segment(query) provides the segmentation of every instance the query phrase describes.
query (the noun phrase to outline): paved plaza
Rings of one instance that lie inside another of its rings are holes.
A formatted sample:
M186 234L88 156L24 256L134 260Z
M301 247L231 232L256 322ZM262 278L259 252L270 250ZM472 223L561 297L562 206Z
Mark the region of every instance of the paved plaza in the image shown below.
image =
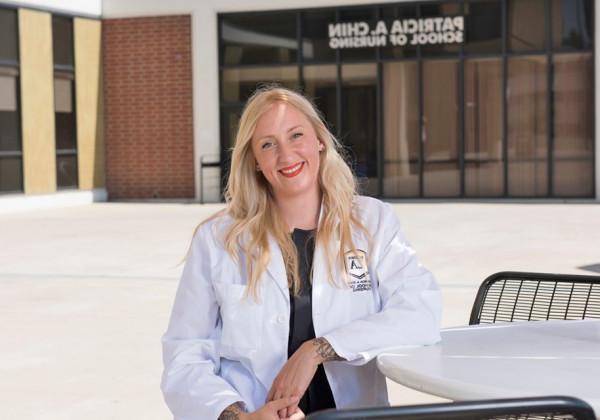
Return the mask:
M47 420L70 419L101 420L154 420L171 418L159 390L161 363L160 337L165 329L184 257L195 225L223 206L173 203L100 203L91 205L0 215L0 396L1 418L11 420ZM600 269L600 204L591 202L410 202L393 204L422 263L434 272L442 288L444 299L443 326L466 325L477 287L486 276L496 271L513 270L590 274ZM405 404L440 400L390 383L391 403Z

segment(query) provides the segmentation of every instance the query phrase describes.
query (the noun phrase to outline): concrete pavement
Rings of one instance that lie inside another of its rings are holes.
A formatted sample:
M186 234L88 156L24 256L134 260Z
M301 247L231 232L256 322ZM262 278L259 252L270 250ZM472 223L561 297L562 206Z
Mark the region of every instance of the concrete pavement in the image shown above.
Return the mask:
M171 418L159 390L161 368L160 336L164 332L182 265L177 265L184 256L195 224L222 207L218 205L147 203L102 203L90 205L1 215L0 220L0 403L2 419L37 420L80 419L92 420L133 419L155 420ZM500 270L517 270L591 274L580 267L600 264L600 205L596 203L475 203L415 202L394 204L407 236L414 246L422 262L434 272L442 288L444 300L444 326L466 324L477 287L486 276ZM399 404L434 401L438 399L390 384L392 403Z

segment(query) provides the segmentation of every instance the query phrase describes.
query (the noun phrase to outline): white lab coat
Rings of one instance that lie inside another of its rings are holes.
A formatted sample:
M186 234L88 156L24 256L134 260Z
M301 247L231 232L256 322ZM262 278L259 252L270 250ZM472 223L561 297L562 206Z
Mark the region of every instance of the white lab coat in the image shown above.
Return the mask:
M223 249L222 234L230 219L225 215L204 224L194 237L190 256L186 262L177 293L168 329L162 340L164 369L161 387L166 401L176 420L193 420L216 419L227 406L237 401L243 401L249 411L261 408L274 379L287 360L290 308L286 273L281 252L275 241L270 241L271 259L266 271L261 277L260 301L256 302L252 297L244 298L246 279L243 257L240 265ZM383 349L401 345L426 345L438 342L441 307L440 293L432 274L418 263L414 252L400 231L400 224L390 205L369 197L356 197L356 204L360 218L372 236L371 249L363 233L353 232L356 248L366 253L369 267L363 267L364 259L345 256L351 286L346 288L332 286L328 280L328 271L323 248L317 244L314 257L312 301L313 320L316 337L324 336L337 353L347 361L325 362L324 367L337 407L342 408L388 405L385 378L378 370L374 359ZM336 271L335 276L346 276Z

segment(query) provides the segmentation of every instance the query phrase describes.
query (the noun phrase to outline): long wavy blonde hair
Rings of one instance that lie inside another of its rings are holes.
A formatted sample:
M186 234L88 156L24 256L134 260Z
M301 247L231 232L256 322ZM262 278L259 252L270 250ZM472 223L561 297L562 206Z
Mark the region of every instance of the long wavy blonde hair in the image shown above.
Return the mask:
M269 235L273 237L281 250L288 278L288 286L295 294L299 293L301 282L299 274L297 251L288 229L277 211L273 194L268 182L261 173L255 170L256 162L252 152L251 142L258 120L275 103L285 103L291 105L307 117L324 147L320 154L318 181L322 195L321 212L315 240L317 244L324 246L330 282L334 284L333 268L336 263L341 272L346 273L344 253L350 250L357 253L352 237L352 229L358 229L370 237L354 210L354 199L357 194L357 182L351 170L341 155L342 146L326 126L315 106L304 96L291 90L277 86L268 86L259 89L249 98L242 113L232 153L231 167L225 192L226 206L225 212L234 220L225 231L224 246L228 253L239 262L238 254L241 250L245 255L248 292L258 298L259 282L270 260ZM339 250L333 249L333 245L339 240Z

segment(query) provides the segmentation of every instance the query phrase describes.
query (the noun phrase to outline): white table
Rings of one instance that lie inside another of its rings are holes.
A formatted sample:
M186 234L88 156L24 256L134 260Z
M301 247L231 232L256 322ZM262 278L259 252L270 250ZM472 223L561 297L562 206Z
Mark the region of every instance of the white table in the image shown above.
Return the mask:
M547 321L504 323L462 327L442 330L442 342L433 346L392 349L379 355L377 361L380 371L392 380L414 389L456 401L492 398L505 398L550 395L563 395L581 398L590 404L600 419L600 320L578 321Z

